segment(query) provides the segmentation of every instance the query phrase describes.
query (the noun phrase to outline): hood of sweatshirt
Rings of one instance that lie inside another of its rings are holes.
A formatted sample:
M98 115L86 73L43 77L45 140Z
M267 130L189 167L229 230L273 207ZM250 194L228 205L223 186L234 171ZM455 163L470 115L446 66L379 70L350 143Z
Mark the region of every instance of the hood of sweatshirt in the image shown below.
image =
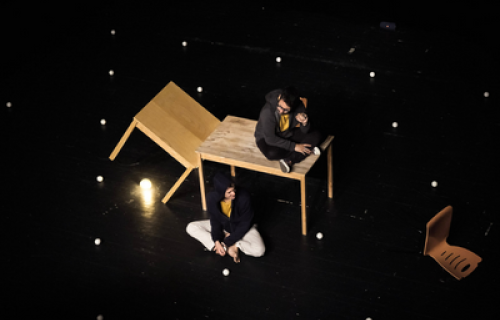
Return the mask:
M231 178L230 178L226 175L220 172L217 172L213 179L215 190L218 196L219 200L221 200L224 198L226 190L230 187L232 183Z

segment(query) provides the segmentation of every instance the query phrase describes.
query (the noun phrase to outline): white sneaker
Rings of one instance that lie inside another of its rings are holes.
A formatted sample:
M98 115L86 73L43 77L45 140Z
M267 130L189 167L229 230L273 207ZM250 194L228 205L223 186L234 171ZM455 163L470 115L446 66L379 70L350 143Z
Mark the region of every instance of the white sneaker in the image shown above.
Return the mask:
M280 163L280 167L282 171L282 172L287 173L291 172L290 171L290 167L286 162L284 159L282 159L278 162Z
M318 157L321 153L320 149L317 147L316 146L313 150L313 154L316 155L318 155Z

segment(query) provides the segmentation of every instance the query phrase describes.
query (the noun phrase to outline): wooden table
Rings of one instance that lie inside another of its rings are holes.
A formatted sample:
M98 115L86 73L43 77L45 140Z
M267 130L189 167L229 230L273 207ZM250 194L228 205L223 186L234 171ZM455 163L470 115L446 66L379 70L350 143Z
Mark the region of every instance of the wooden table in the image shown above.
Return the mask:
M203 160L208 160L229 165L231 166L231 173L234 178L235 174L235 167L243 168L296 180L300 180L301 198L302 234L307 235L306 191L305 176L320 156L311 155L301 162L293 165L291 173L286 173L282 172L278 161L271 161L266 159L256 145L254 135L255 127L258 121L232 116L227 116L215 129L196 150L199 156L198 161L201 197L203 211L207 210L205 191L205 183L203 171ZM329 198L333 198L333 176L331 143L334 137L329 135L326 140L322 143L320 148L327 151L327 166L328 194Z

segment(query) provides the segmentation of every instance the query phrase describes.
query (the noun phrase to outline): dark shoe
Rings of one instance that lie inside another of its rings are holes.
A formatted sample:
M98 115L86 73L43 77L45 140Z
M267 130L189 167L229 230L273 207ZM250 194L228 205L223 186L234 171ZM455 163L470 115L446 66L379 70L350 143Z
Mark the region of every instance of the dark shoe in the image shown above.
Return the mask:
M282 159L278 162L280 163L280 167L282 171L282 172L287 173L291 172L290 171L290 165L286 160Z

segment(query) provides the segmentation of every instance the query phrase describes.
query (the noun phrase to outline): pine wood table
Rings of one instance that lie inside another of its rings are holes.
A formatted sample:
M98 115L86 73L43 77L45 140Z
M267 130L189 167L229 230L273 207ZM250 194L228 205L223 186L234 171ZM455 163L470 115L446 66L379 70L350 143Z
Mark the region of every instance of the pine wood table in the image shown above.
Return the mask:
M137 114L109 157L111 161L115 159L134 129L137 128L156 143L184 166L186 170L171 188L161 202L166 203L187 177L193 169L197 167L198 162L195 150L218 125L220 121L173 82L170 82Z
M205 181L203 171L203 160L208 160L232 166L231 167L231 173L234 178L235 174L235 167L238 167L300 181L301 197L301 209L302 231L303 236L307 234L306 189L305 178L307 173L320 156L311 155L301 162L293 165L291 173L285 173L281 171L278 161L271 161L266 159L256 145L255 140L254 133L257 121L228 115L215 129L195 151L199 155L198 162L201 198L203 211L207 210L205 191ZM325 149L327 153L327 166L328 194L329 198L333 198L333 177L332 154L331 143L335 137L329 135L320 147L324 153Z

